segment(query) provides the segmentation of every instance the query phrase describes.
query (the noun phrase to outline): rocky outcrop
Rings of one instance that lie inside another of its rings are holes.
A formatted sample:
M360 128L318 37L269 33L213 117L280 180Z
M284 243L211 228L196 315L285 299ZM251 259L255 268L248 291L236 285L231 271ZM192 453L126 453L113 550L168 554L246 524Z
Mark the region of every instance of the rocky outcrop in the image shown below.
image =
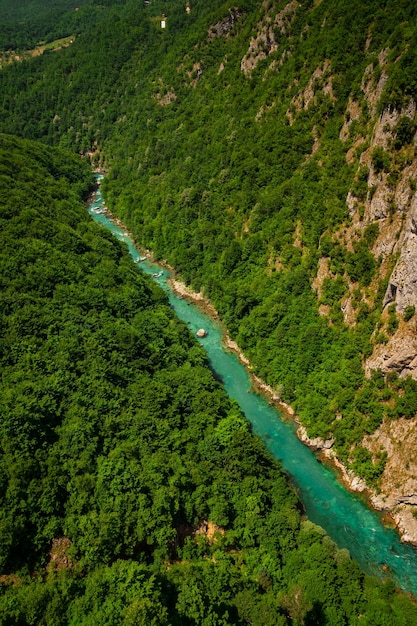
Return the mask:
M311 76L305 89L298 94L292 101L290 109L287 110L286 114L291 125L294 121L294 114L298 113L303 110L308 110L310 106L316 102L316 94L320 92L334 101L334 96L332 82L333 78L331 74L331 65L330 60L325 59L322 65L316 68Z
M406 220L405 231L399 259L390 278L384 301L384 306L394 301L398 312L402 313L407 306L417 306L417 194L414 194L410 209Z
M361 88L366 98L367 104L371 112L372 116L375 116L378 104L388 79L388 75L385 68L386 68L389 49L383 49L378 56L378 64L376 65L373 63L367 66L362 79ZM378 68L379 72L374 71Z
M344 483L351 491L362 492L367 491L368 489L366 482L340 462L333 450L334 439L310 438L305 427L301 426L297 429L297 437L306 445L312 449L321 453L324 458L331 462L332 465L337 468Z
M403 117L413 118L416 111L416 105L411 99L409 105L400 111L388 108L383 111L374 124L369 148L361 154L359 168L367 167L368 171L367 185L368 191L364 205L364 213L361 218L362 228L371 222L387 219L390 223L396 214L403 214L408 212L412 196L410 182L417 174L417 165L414 161L407 165L408 158L404 159L405 163L396 167L390 164L382 170L375 167L372 157L375 147L387 152L386 158L390 158L391 145L395 137L395 128L399 121ZM344 141L349 137L350 117L350 110L355 112L355 120L358 116L358 111L351 103L348 107L347 118L340 134L340 138ZM357 198L351 189L346 200L350 215L354 217L359 203ZM397 170L398 180L393 187L391 176L393 169ZM391 251L393 246L389 245Z
M367 360L365 366L365 371L368 376L372 370L380 370L386 373L391 372L396 372L402 377L409 376L417 380L417 336L415 332L412 328L401 328L400 332L398 332L390 338L387 344L380 344L375 346L372 354Z
M297 430L297 436L300 440L311 448L315 450L330 450L334 444L334 440L333 438L325 440L319 437L315 438L311 438L308 436L306 428L301 425Z
M340 239L351 252L368 226L378 224L378 234L372 245L372 252L379 265L379 270L370 289L362 290L362 299L371 309L376 300L380 283L384 278L389 280L383 300L383 309L393 303L397 315L403 314L407 307L417 307L417 200L416 185L417 177L416 136L396 145L399 127L408 119L413 123L416 116L416 103L411 97L401 109L387 107L376 117L378 103L387 81L386 69L388 50L382 50L378 57L378 63L369 65L366 69L361 84L363 99L349 99L344 123L339 136L342 141L349 140L359 147L365 140L367 136L351 135L355 128L354 122L361 120L361 132L365 129L363 112L367 106L372 116L368 123L367 133L371 135L369 147L360 154L357 179L345 199L352 223L340 234ZM366 361L365 368L368 375L374 369L380 369L385 372L396 371L402 376L410 375L417 379L417 338L412 324L401 324L396 333L387 333L386 344L375 343L373 354ZM356 313L352 304L352 294L358 285L349 283L349 291L343 300L342 307L345 322L350 325L356 324ZM365 175L365 189L359 183ZM352 161L353 153L349 153L346 160Z
M350 132L350 127L353 121L359 119L361 114L362 114L362 110L358 102L352 98L349 98L348 104L346 110L345 120L340 132L339 137L341 141L345 141L349 138Z
M223 20L210 27L209 32L209 38L212 39L228 36L234 26L238 21L242 14L237 7L233 9L229 9L229 15Z
M397 499L398 504L402 504L417 505L417 494L412 494L408 495L402 496Z
M296 0L291 0L280 12L273 16L273 6L267 10L268 2L263 2L263 7L267 9L264 16L262 20L258 25L256 29L257 34L251 39L248 51L241 61L241 71L246 75L250 75L260 61L266 58L278 49L278 39L287 33L300 5Z
M374 454L379 453L383 450L387 456L386 466L381 480L379 493L371 495L371 502L376 509L388 512L396 523L403 540L417 545L417 519L415 515L417 511L417 462L415 454L417 442L417 418L409 419L402 418L394 421L386 421L370 436L365 437L362 443Z
M400 504L390 513L395 522L402 541L412 543L413 545L417 545L417 520L414 515L414 511L410 509L409 505Z
M63 569L68 569L72 567L72 560L68 553L71 546L71 541L66 537L62 537L58 538L52 538L52 546L49 554L50 559L46 569L50 572L55 572L59 571Z
M350 192L347 201L356 229L364 229L368 224L378 223L379 234L372 250L375 258L386 265L381 265L379 279L388 273L388 284L383 301L383 309L394 304L396 313L402 315L408 307L417 307L417 197L415 180L417 180L417 160L414 155L416 137L410 145L401 147L401 154L391 150L399 123L406 118L414 121L416 114L416 103L411 99L402 110L386 109L379 117L374 126L370 147L361 156L361 167L368 167L369 173L367 184L372 193L368 193L363 209L362 219L357 218L358 203ZM365 369L368 375L373 369L380 369L385 372L396 372L403 377L409 375L417 380L417 337L415 331L415 324L401 324L396 332L390 336L386 344L375 344L373 354L366 360ZM382 170L376 167L373 158L376 148L385 152L387 163ZM389 267L390 260L396 257L397 261L393 269Z
M160 106L166 106L170 104L176 100L177 98L176 94L172 91L169 91L163 95L159 93L155 95L155 98L157 102Z
M409 420L401 419L385 425L379 429L371 436L364 439L363 443L373 452L380 452L381 447L387 452L387 469L384 473L381 484L381 490L377 492L370 490L366 482L340 462L333 450L333 439L325 440L318 438L309 438L305 428L300 426L297 430L297 435L302 442L320 453L323 458L332 463L339 473L345 485L353 492L366 493L370 502L375 509L386 513L396 526L402 541L417 545L417 519L414 515L417 511L417 475L417 464L413 461L417 435L417 420ZM411 459L404 463L404 457L408 458L411 454ZM398 448L403 448L402 452L398 454Z

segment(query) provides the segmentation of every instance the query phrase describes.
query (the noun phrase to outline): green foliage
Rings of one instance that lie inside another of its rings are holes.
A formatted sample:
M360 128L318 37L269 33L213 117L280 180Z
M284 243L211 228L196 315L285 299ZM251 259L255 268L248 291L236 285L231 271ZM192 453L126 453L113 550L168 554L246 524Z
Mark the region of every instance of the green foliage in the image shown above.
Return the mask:
M331 305L335 302L340 301L344 294L346 289L346 283L339 275L336 279L325 278L323 282L322 289L322 303Z
M146 623L170 621L174 624L214 623L354 623L358 616L369 623L416 621L413 606L364 579L354 564L314 530L301 527L296 500L280 472L210 374L197 344L173 317L164 296L133 268L124 249L89 223L80 203L92 180L79 161L39 145L2 137L1 259L2 375L1 559L4 569L17 572L21 585L4 587L0 601L3 623ZM175 267L186 281L209 296L228 328L244 350L256 371L292 403L312 434L335 437L337 453L347 462L351 449L380 424L387 387L378 380L364 381L362 361L368 354L377 311L358 304L356 328L346 329L340 307L347 277L362 290L375 277L376 263L370 251L379 233L370 225L350 253L333 234L348 218L345 199L350 188L363 200L367 194L367 170L348 163L340 132L350 95L360 97L363 72L383 49L390 49L388 79L382 106L396 106L415 92L414 3L381 7L379 2L304 2L249 75L240 69L264 10L258 3L245 0L233 18L226 3L195 0L188 16L182 3L105 0L80 4L76 13L63 1L55 18L49 3L14 3L2 46L30 47L40 39L71 33L78 35L70 47L3 68L0 74L0 130L85 154L111 171L103 186L110 209L125 222L138 241ZM334 278L325 280L323 294L330 307L330 321L320 315L312 286L320 256L326 256ZM55 574L44 570L52 538L69 537L68 560L75 565ZM367 479L377 484L385 459L372 459L359 447L353 463ZM413 416L415 389L402 381L392 416ZM330 75L314 81L312 102L295 105L324 59L331 59ZM371 158L376 173L390 169L390 153L376 148ZM218 524L217 543L196 532L204 521ZM407 145L414 129L402 119L394 140ZM370 113L366 111L355 126L364 134ZM162 33L158 17L168 12L168 28ZM28 28L15 26L25 10ZM24 571L41 572L40 577L24 578Z
M75 34L77 21L74 9L74 3L70 0L23 0L17 3L12 0L3 0L0 7L0 19L2 26L0 37L0 51L11 49L17 50L28 49L38 44L42 41L50 41L71 34ZM78 10L87 5L95 4L90 0L80 0L77 4Z
M395 308L389 312L387 324L387 332L390 334L394 334L397 329L398 329L399 323L398 318L395 311Z
M403 314L404 321L409 321L415 314L415 306L413 305L409 305L405 307Z
M372 150L371 157L373 166L376 173L380 173L384 171L388 171L390 164L390 159L389 155L382 147L377 146Z
M311 386L319 387L322 410L314 411L317 430L331 434L334 390L327 380L327 369L343 369L345 346L351 341L363 356L370 353L375 312L359 304L356 322L361 325L361 339L346 331L340 306L346 277L366 288L376 276L376 262L370 251L378 236L377 225L369 225L351 252L331 235L347 217L345 199L350 188L362 199L367 195L368 168L346 163L346 146L338 136L350 94L360 97L363 71L392 37L395 20L380 11L377 2L357 2L354 7L340 7L335 3L313 6L306 2L280 38L277 50L256 65L250 77L241 71L241 62L261 15L258 5L249 1L231 21L228 7L221 1L209 5L197 0L188 16L180 3L171 3L166 32L160 30L158 17L169 9L159 0L146 7L135 2L92 3L78 10L77 38L68 49L6 68L0 74L1 128L81 152L93 151L92 162L111 163L111 170L103 186L110 209L124 221L140 243L152 249L156 256L171 263L188 283L207 294L257 370L271 385L282 385L284 399L295 403L300 413L309 414ZM314 99L306 109L297 110L293 102L306 88L314 72L326 58L332 58L331 76L335 101L324 95L325 76L314 83ZM322 301L328 303L330 327L318 314L318 304L310 287L316 273L319 254L328 257L333 278L324 280ZM376 170L389 168L389 154L379 148L372 156ZM404 118L396 131L405 141L411 131ZM365 50L370 31L374 34L370 51ZM280 61L280 72L272 71L272 61ZM365 133L369 111L360 122ZM314 137L318 137L318 151L312 154ZM288 124L288 110L293 110L292 124ZM97 307L101 296L94 292Z
M410 378L407 378L399 384L400 394L397 396L394 410L395 414L399 417L411 418L415 416L417 412L417 382Z
M161 586L155 576L151 575L147 567L131 561L116 561L110 566L96 569L84 582L83 592L72 604L69 611L68 620L68 626L101 624L106 625L121 623L128 625L140 624L152 626L169 625L168 614L161 591Z
M346 269L352 281L359 282L361 286L365 286L369 285L373 277L375 270L375 260L371 252L370 253L366 246L361 243L366 243L363 239L355 248L355 253L347 252L347 260Z
M368 225L365 229L363 235L363 237L367 243L370 248L373 246L379 234L379 224L376 222L373 223Z
M361 166L357 175L357 177L351 189L352 192L359 200L364 201L366 198L368 190L368 181L369 171L367 167Z
M355 452L355 458L352 464L352 467L355 473L364 478L368 484L373 485L377 484L378 480L383 473L387 459L386 451L374 464L370 451L366 448L362 447L358 447Z

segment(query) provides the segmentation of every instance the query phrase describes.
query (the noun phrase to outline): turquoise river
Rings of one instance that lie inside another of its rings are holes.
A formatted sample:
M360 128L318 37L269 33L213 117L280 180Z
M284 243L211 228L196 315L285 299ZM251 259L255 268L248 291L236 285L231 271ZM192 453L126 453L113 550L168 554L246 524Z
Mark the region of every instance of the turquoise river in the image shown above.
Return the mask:
M312 451L298 440L293 423L282 420L276 409L268 403L267 399L251 390L252 384L250 376L235 354L227 350L223 343L223 334L219 324L197 306L175 295L167 282L170 273L145 259L138 264L141 270L152 276L168 295L169 301L177 316L187 323L192 334L201 328L207 329L208 335L200 340L206 351L213 370L222 381L229 396L237 401L256 434L261 437L272 454L279 459L297 490L309 519L322 527L340 548L346 548L365 571L380 578L391 578L397 586L417 597L417 550L410 545L402 543L396 530L383 526L379 515L368 507L361 499L344 488L333 471L319 462ZM120 240L125 242L134 261L142 258L125 229L115 223L102 208L103 203L99 189L95 200L89 207L89 211L96 221L108 228Z

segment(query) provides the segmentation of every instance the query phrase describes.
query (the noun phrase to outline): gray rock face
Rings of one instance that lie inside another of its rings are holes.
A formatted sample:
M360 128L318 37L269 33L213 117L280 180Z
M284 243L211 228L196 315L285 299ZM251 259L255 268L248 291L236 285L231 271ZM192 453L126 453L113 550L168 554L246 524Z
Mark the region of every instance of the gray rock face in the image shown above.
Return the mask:
M417 196L414 195L408 215L405 230L405 237L401 249L399 259L390 278L384 301L384 306L395 301L397 311L403 314L405 307L410 305L417 306Z
M317 450L330 450L334 443L334 438L329 439L325 440L321 438L317 437L318 438L312 438L308 437L307 431L305 427L301 426L297 430L297 435L300 440L311 448Z
M211 39L218 37L224 36L228 35L237 21L238 21L242 14L239 10L235 8L236 9L229 9L229 16L222 21L212 26L209 31L209 35Z
M384 372L396 371L400 377L405 377L409 375L413 378L417 380L417 337L411 328L405 332L399 333L390 338L389 342L385 346L380 345L375 347L373 354L366 360L365 370L368 376L372 370L380 369Z
M412 495L408 495L400 497L397 499L398 503L401 503L413 505L417 505L417 494L410 494Z
M403 350L395 354L389 358L385 362L385 369L388 371L396 371L400 373L400 375L405 376L410 373L415 369L417 359L416 358L416 351L415 347L411 346L404 346Z

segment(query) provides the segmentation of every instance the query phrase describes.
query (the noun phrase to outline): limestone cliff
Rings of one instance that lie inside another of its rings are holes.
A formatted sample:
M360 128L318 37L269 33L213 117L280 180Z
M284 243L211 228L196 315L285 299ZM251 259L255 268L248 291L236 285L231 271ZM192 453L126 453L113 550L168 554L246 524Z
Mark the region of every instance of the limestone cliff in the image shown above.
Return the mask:
M385 372L396 371L402 376L410 375L417 380L417 338L413 313L417 305L417 157L414 153L417 142L415 131L416 103L411 98L400 110L388 105L380 113L378 107L388 76L386 68L388 51L382 49L377 60L366 68L361 85L361 96L356 99L350 98L345 114L345 120L340 133L340 139L349 145L346 155L348 162L354 162L356 154L360 153L355 179L346 199L350 222L341 229L335 238L348 249L352 250L368 228L372 226L377 234L372 243L371 250L378 265L378 274L367 289L361 289L361 300L374 307L383 281L387 283L383 296L380 330L386 325L388 308L399 317L397 328L388 332L384 343L374 342L374 352L364 363L367 374L378 368ZM341 306L345 321L349 325L355 325L354 292L359 286L348 280L348 289ZM313 285L320 296L323 281L332 274L322 269L328 265L323 257L319 264L319 271ZM326 315L327 309L322 306L321 313Z
M375 61L367 66L363 76L360 95L349 100L339 138L347 144L346 159L357 166L355 178L346 199L350 219L333 237L350 252L370 229L375 235L369 245L378 269L370 284L365 287L345 276L347 290L340 304L345 322L352 326L357 323L358 298L370 309L379 310L379 319L372 338L373 350L363 364L368 377L375 370L380 370L385 375L392 374L417 379L417 339L415 311L417 307L417 206L416 103L411 97L400 107L381 105L381 100L388 77L388 50L382 50ZM372 436L366 435L361 443L376 458L383 452L386 456L386 465L380 481L379 492L370 490L370 499L376 508L388 511L395 521L404 540L417 543L417 470L414 461L417 438L417 416L412 419L385 420ZM323 256L313 285L320 298L324 279L332 277L329 260ZM363 490L366 485L351 472L343 469L344 480L355 490ZM324 449L324 455L338 462L330 447L319 444L318 449ZM327 316L330 308L322 305L319 312ZM309 443L305 432L300 437Z
M410 144L403 146L397 151L392 151L400 125L409 120L413 125L417 106L412 99L403 110L386 109L375 120L369 147L361 154L359 168L368 170L366 199L361 203L351 190L346 198L353 224L348 228L348 239L353 240L370 225L376 225L378 234L371 250L380 267L373 294L368 294L368 299L375 301L376 288L385 279L387 284L382 304L381 327L387 322L387 307L399 317L398 329L387 334L388 341L381 344L375 342L374 351L365 364L366 372L380 368L383 372L396 371L402 376L410 375L417 379L417 336L415 332L415 321L412 314L417 304L417 196L414 182L417 178L417 159L414 155L415 135L411 139ZM352 288L344 306L346 312L350 311ZM346 321L351 324L353 320L346 315ZM385 163L381 164L378 159L385 159Z
M277 38L284 36L287 32L293 20L300 5L296 0L292 0L279 11L275 14L275 4L264 1L262 5L263 9L263 14L262 19L258 25L256 31L256 35L251 39L248 50L241 62L241 69L244 74L249 76L256 67L260 61L265 59L278 48Z

